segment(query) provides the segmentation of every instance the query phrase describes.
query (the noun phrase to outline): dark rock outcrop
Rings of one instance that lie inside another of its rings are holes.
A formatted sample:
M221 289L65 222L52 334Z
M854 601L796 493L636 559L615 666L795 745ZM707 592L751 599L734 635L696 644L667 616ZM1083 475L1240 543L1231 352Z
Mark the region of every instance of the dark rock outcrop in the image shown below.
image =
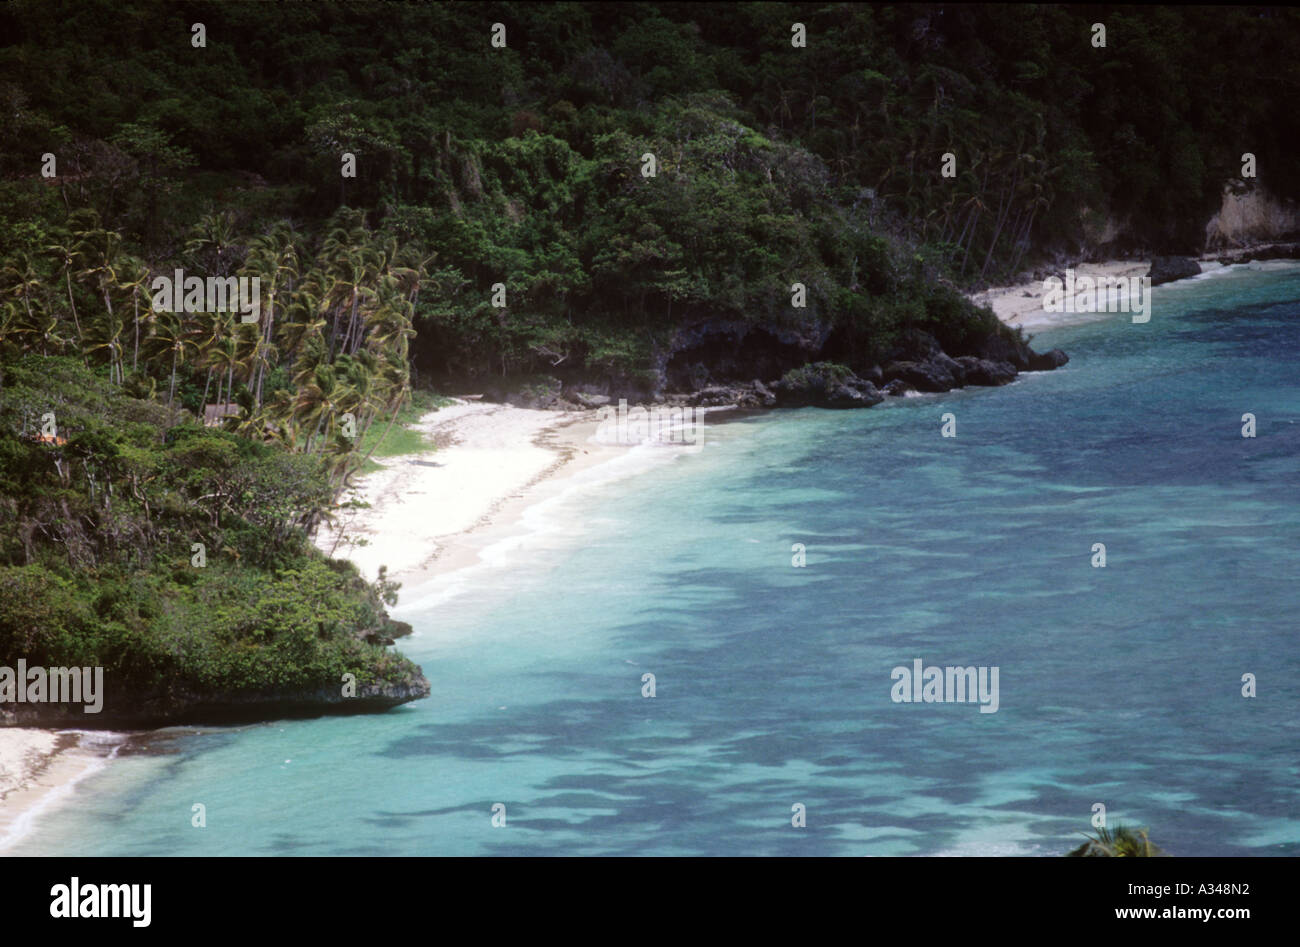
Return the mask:
M786 407L812 406L841 409L871 407L885 399L870 381L860 378L843 366L823 362L811 364L789 372L779 381L771 386L779 405Z
M989 336L975 354L980 358L996 362L1008 362L1018 371L1030 370L1031 360L1034 354L1027 343L1001 332Z
M429 696L431 687L423 672L417 669L400 680L357 685L355 697L343 697L342 683L313 690L287 690L220 693L126 693L114 689L106 673L103 706L99 713L86 713L82 705L61 703L7 703L0 706L0 726L100 728L148 728L181 724L215 724L319 716L330 714L374 713Z
M1029 371L1047 371L1056 369L1068 363L1069 357L1063 350L1056 348L1044 353L1033 353L1030 359Z
M758 398L751 386L738 385L734 386L717 385L704 388L695 392L686 399L687 404L698 407L715 407L735 405L744 407L756 406Z
M667 391L697 390L713 385L746 382L754 378L780 378L788 371L817 360L830 330L816 323L794 328L732 320L701 320L677 330L668 351L662 357L660 366Z
M1201 272L1200 264L1195 260L1187 257L1171 256L1158 256L1153 258L1150 270L1147 275L1151 280L1151 285L1155 286L1197 275Z
M879 364L843 366L852 358L852 347L820 320L794 328L734 319L703 319L679 328L644 372L589 372L577 367L552 369L556 373L494 380L484 387L484 398L532 408L598 409L625 399L631 404L674 404L707 407L773 408L778 406L869 407L889 395L913 390L935 394L966 386L998 386L1013 380L1017 372L1051 370L1067 362L1064 352L1035 353L1017 333L992 323L986 335L970 329L954 334L948 351L930 331L914 328L904 331Z
M924 361L900 361L887 364L883 369L883 376L886 383L900 379L917 390L924 392L944 392L960 386L958 378L954 375L953 367L960 368L955 361L940 353L941 357L932 357Z
M962 369L965 384L979 386L998 386L1008 384L1016 379L1017 373L1015 366L1009 362L983 359L972 356L963 356L955 360Z
M1279 243L1224 252L1216 259L1220 264L1231 265L1256 261L1264 261L1276 259L1300 259L1300 243L1292 242Z

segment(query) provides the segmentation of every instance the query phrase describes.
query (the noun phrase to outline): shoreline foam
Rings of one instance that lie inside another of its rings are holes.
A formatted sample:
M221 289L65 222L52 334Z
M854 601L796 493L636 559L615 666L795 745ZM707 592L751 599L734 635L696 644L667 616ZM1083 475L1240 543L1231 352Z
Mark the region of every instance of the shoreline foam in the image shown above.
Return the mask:
M465 402L424 415L415 426L438 446L424 452L383 458L384 469L360 476L340 501L360 500L371 505L367 508L340 511L336 525L320 529L315 544L330 556L352 561L368 580L374 581L382 564L388 567L388 577L405 584L471 564L476 543L466 543L466 537L504 520L516 520L536 487L566 468L569 475L620 453L620 448L588 442L597 425L596 411L558 412L502 405Z
M670 446L608 444L594 440L600 418L597 411L561 412L496 405L479 405L458 415L463 421L452 428L456 440L435 451L386 459L393 467L358 481L356 495L375 504L352 519L343 532L383 538L372 545L335 550L335 557L350 559L371 579L381 563L389 566L388 577L403 582L400 604L393 610L394 615L424 607L456 594L455 584L441 581L451 573L501 564L511 552L547 530L546 511L575 492L640 473L681 455L680 449ZM485 475L512 458L519 463L511 486L504 490ZM398 507L403 518L423 524L419 530L409 529L396 542L386 529ZM505 429L515 439L527 437L530 453L524 454L519 446L493 444ZM419 426L436 436L437 412L422 418ZM437 469L410 463L413 459L443 463ZM317 539L323 549L338 536L333 530L327 539ZM709 414L730 412L727 408L697 409ZM397 507L386 506L406 491ZM447 489L438 491L440 476Z
M90 731L52 731L24 728L0 728L0 854L29 835L42 815L69 800L78 784L88 777L104 769L128 739L124 734Z

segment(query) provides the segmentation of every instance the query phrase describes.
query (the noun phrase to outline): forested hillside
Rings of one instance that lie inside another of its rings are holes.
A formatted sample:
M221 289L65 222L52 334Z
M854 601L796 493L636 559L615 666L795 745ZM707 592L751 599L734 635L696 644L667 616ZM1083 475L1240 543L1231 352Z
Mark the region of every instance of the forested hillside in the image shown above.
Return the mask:
M1293 109L1300 67L1289 43L1295 10L1070 6L710 4L166 4L104 1L58 5L19 1L0 12L10 44L0 55L0 98L10 128L0 167L7 286L29 303L20 279L38 281L48 296L68 270L91 270L86 251L59 259L48 247L76 250L87 233L114 232L110 296L121 298L141 270L186 262L200 270L285 272L281 297L318 313L359 282L364 302L409 300L416 368L438 378L592 367L644 371L691 317L832 323L854 340L834 354L853 361L882 357L900 326L950 320L953 308L932 289L945 276L960 284L1006 276L1045 254L1080 248L1113 217L1131 222L1129 241L1168 251L1189 248L1246 150L1256 154L1262 180L1281 196L1297 193ZM97 276L74 279L69 298L40 298L42 312L101 307ZM178 349L181 395L194 408L207 371ZM235 358L253 359L262 401L286 381L237 338ZM798 280L809 288L807 309L792 310L789 286ZM40 156L58 155L59 178L41 180ZM111 328L96 351L98 360L117 360ZM340 175L342 153L357 156L356 178ZM507 307L491 306L490 286L505 283ZM657 177L641 177L644 153L657 156ZM956 177L940 176L942 154L955 155ZM793 23L805 25L807 47L791 46ZM1092 23L1106 25L1106 47L1092 45ZM192 46L191 24L204 24L206 47ZM505 48L491 46L492 24L503 24ZM283 303L278 318L309 326Z

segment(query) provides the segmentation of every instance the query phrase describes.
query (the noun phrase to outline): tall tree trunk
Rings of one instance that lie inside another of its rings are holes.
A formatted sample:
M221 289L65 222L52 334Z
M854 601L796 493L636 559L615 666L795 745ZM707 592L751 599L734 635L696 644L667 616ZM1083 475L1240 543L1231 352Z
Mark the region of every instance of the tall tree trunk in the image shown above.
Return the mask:
M78 345L82 348L83 360L85 360L84 351L84 341L78 315L75 307L69 271L65 269L65 277L70 305L78 335Z
M133 292L134 345L133 354L133 372L138 371L139 330L138 301L138 286L135 286Z

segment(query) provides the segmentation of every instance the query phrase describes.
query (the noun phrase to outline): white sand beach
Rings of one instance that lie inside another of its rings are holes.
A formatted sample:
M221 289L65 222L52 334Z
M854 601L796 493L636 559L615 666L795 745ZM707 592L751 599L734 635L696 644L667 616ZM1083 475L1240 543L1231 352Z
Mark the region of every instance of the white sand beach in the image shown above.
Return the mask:
M993 287L967 296L978 305L989 305L1000 320L1009 325L1030 328L1042 328L1108 318L1114 313L1070 311L1050 314L1042 308L1046 292L1042 280L1031 280L1009 286ZM1086 276L1095 280L1100 277L1115 278L1144 277L1150 272L1151 259L1122 259L1092 263L1082 262L1071 265L1076 278ZM1236 246L1230 246L1203 253L1197 258L1204 274L1222 268L1228 257L1249 261L1251 253L1259 253L1267 259L1266 253L1279 246L1291 246L1285 243L1262 242ZM1055 272L1060 277L1067 267L1061 266ZM1076 305L1064 307L1071 311L1082 308ZM1076 291L1076 300L1083 290Z
M78 782L102 768L124 742L126 737L113 733L89 733L21 728L0 728L0 855L14 843L30 834L42 814L70 798Z
M994 287L968 297L978 305L989 305L1000 320L1009 325L1035 328L1110 317L1110 313L1069 312L1061 313L1048 313L1043 308L1045 290L1042 281L1036 280L1011 286ZM1080 263L1073 266L1076 277L1143 277L1150 269L1150 260L1112 260L1099 263Z
M2 728L0 732L0 803L11 794L26 785L32 774L45 765L50 757L56 753L58 738L54 731L16 728Z
M589 441L600 421L596 411L559 412L464 400L424 416L414 427L435 445L423 453L381 458L384 469L357 477L354 488L343 493L333 526L320 529L315 542L324 552L353 561L366 579L374 581L382 564L388 566L388 576L405 584L472 563L476 554L470 535L486 527L508 525L531 502L533 488L562 471L568 476L626 450ZM367 508L348 508L353 499L370 504Z

